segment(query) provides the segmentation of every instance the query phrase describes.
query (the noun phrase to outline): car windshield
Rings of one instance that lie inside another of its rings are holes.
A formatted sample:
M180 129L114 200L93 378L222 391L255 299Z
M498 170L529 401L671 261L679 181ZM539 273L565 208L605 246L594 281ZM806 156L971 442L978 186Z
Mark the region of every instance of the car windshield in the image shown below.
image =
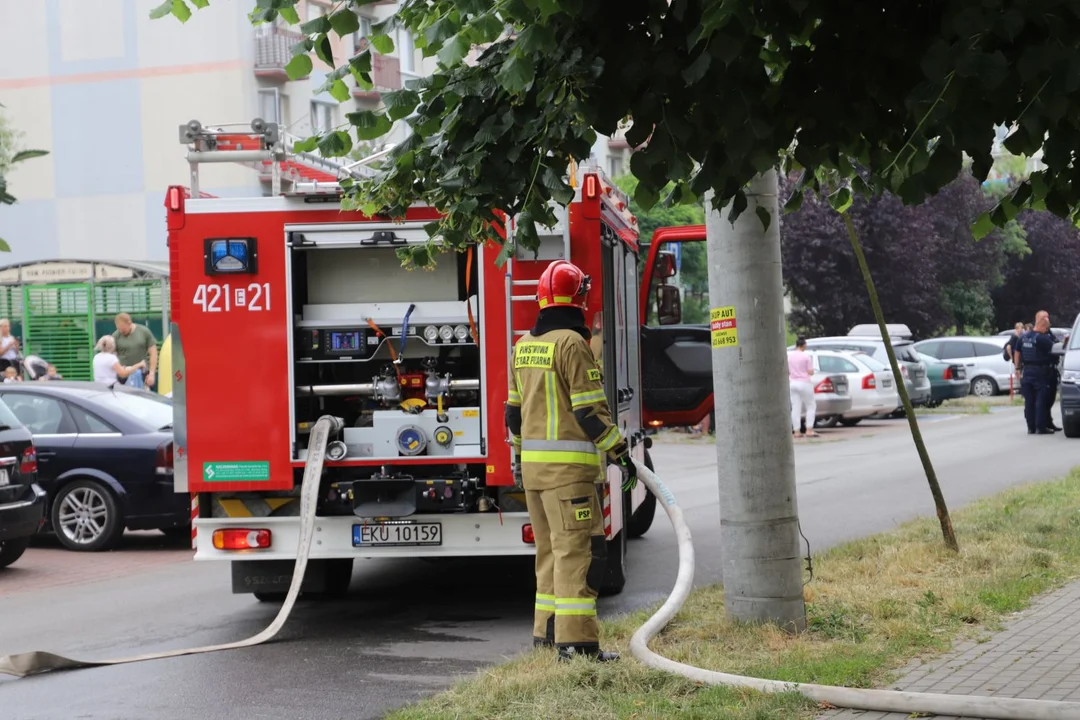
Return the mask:
M888 367L867 353L857 352L852 354L856 359L868 367L872 372L879 372L888 370Z
M5 430L23 427L22 423L17 418L8 406L7 404L0 400L0 430Z
M167 430L172 428L173 418L172 404L170 400L151 393L137 393L118 391L97 394L93 398L94 402L128 416L154 429L161 430Z

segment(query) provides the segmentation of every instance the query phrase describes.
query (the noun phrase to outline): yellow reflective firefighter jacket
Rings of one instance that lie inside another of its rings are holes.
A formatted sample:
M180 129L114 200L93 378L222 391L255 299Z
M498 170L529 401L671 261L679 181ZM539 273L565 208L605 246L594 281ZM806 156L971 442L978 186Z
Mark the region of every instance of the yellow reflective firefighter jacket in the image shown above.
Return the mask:
M520 455L523 485L528 490L548 490L584 481L599 482L603 479L604 465L602 454L609 453L614 459L626 452L626 444L618 428L613 424L603 387L601 374L589 344L578 332L570 329L555 329L538 336L526 333L514 347L514 374L508 393L508 418L520 412L520 434L516 433L517 418L508 424L515 449Z

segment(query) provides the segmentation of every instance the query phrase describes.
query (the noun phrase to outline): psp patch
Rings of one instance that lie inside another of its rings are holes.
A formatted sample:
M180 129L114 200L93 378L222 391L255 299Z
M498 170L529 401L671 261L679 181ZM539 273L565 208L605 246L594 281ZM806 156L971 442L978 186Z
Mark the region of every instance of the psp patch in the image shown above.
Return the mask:
M590 381L601 381L601 373L599 369L587 369L587 376Z
M580 509L575 509L575 516L577 521L586 521L591 520L591 508L584 508Z

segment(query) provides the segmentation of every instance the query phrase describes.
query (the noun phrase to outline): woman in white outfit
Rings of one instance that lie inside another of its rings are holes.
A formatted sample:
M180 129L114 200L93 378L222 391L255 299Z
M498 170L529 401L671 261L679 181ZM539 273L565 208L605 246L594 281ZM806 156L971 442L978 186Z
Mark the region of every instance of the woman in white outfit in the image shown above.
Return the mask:
M0 319L0 373L9 367L14 367L17 373L20 369L19 364L19 343L17 338L10 333L10 320L6 319Z
M126 378L136 371L146 367L145 360L133 366L125 366L120 363L116 351L116 344L113 335L106 335L101 337L95 347L98 352L93 359L93 374L95 382L114 383L120 378Z
M807 347L806 339L799 337L796 342L796 349L788 353L792 432L795 437L800 437L801 418L805 412L806 424L806 437L819 437L813 428L816 414L816 400L812 380L814 372L813 359L806 351Z

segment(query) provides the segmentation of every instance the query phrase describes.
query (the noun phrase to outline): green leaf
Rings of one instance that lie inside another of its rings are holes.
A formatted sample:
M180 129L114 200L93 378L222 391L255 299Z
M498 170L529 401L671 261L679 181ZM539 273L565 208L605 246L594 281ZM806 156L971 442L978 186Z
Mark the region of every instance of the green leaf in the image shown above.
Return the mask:
M975 240L980 240L987 236L996 228L989 212L983 212L978 218L972 226L972 234Z
M458 64L468 53L471 47L471 43L463 34L459 33L448 40L437 54L439 62L445 67L451 67Z
M149 14L150 19L159 19L173 13L173 0L165 0L161 4L152 9Z
M293 151L298 153L307 152L313 152L316 148L319 140L319 136L311 136L293 144Z
M785 213L792 213L796 212L801 208L804 198L804 192L797 188L791 195L784 205Z
M389 35L381 34L376 34L371 39L371 44L378 53L385 55L393 53L395 45Z
M352 140L348 133L341 131L335 131L325 135L318 140L318 148L322 156L327 158L340 157L348 154L352 147Z
M755 213L762 223L765 231L769 229L772 220L772 216L768 209L760 205L756 207Z
M500 37L505 30L505 25L493 11L482 15L474 19L470 25L470 38L472 42L479 45L493 42Z
M351 94L350 90L346 84L341 80L339 79L334 81L329 90L330 95L339 102L344 102L350 98Z
M279 8L278 9L278 13L285 21L291 25L298 25L301 21L298 13L294 6L284 6Z
M198 9L203 9L209 6L209 0L191 0L192 4Z
M401 90L391 91L382 94L383 103L391 120L395 121L406 117L412 113L420 102L420 98L419 94L412 90L406 89Z
M311 58L306 54L299 54L293 56L284 68L290 80L297 80L301 78L308 77L312 71L313 65Z
M634 193L634 200L643 210L647 211L653 208L659 199L659 190L644 182L639 182Z
M326 64L331 67L335 66L332 50L332 45L330 39L327 35L320 35L315 42L315 48L316 56Z
M324 16L319 16L300 25L300 32L306 35L319 35L328 33L332 30L332 26L328 17Z
M567 205L574 199L574 192L562 179L559 172L550 166L545 165L541 174L540 181L544 188L547 189L553 199L561 205Z
M371 140L380 137L390 131L392 123L385 114L377 114L371 111L361 111L346 114L346 118L354 127L357 138L361 140Z
M4 239L0 238L0 252L11 252L11 247Z
M427 28L424 35L428 46L440 46L446 39L458 33L459 28L459 24L452 22L449 18L444 16Z
M371 53L369 49L364 51L349 59L349 66L354 73L370 73L372 70Z
M357 32L360 28L359 18L353 10L348 7L346 7L329 16L329 22L335 33L340 37L344 37Z
M535 68L533 63L528 59L511 54L509 58L505 61L496 76L499 83L508 93L515 94L521 93L531 86L535 76Z
M682 76L688 85L692 85L704 78L710 66L712 58L706 47L691 64L682 71Z
M191 16L191 11L190 9L184 0L172 0L172 14L183 23L186 23Z
M11 157L11 163L19 162L38 157L41 157L49 154L48 150L32 149L30 150L23 150L16 153Z
M828 196L828 200L831 207L838 213L845 213L851 206L853 202L852 194L849 188L843 187L834 193Z

